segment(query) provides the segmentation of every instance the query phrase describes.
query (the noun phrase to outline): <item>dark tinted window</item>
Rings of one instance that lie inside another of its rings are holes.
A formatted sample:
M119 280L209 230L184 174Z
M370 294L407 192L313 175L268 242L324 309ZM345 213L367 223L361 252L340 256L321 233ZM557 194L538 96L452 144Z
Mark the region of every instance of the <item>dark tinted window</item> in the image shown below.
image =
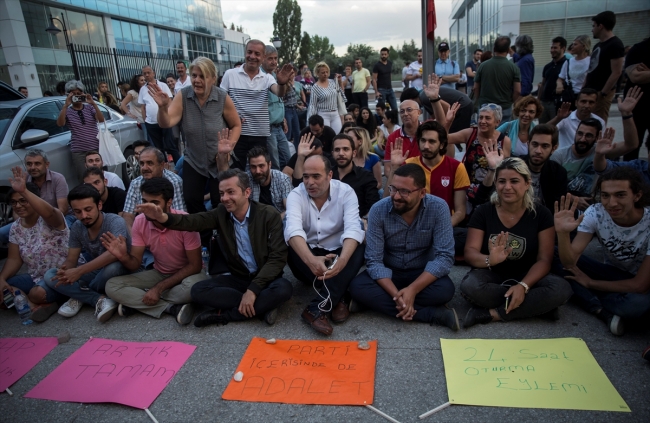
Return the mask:
M22 121L18 131L18 135L17 139L19 140L21 135L27 130L32 129L37 129L46 131L51 136L67 131L67 127L61 127L57 126L56 122L60 112L59 108L55 102L49 102L32 108L27 114Z

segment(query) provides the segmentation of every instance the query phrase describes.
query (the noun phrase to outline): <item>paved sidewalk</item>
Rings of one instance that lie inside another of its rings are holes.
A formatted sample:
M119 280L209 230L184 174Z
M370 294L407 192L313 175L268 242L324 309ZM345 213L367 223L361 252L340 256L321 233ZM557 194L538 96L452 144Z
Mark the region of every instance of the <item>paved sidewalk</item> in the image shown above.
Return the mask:
M11 388L15 396L0 394L2 422L112 422L116 421L151 422L143 411L116 404L75 404L23 398L25 394L92 336L132 341L175 340L199 347L149 409L160 422L379 422L386 421L363 407L309 406L224 401L220 399L252 336L282 339L319 339L318 335L299 319L300 313L313 294L311 286L304 286L289 276L295 287L294 297L280 309L277 323L271 327L258 320L199 329L193 326L179 327L172 317L166 315L158 320L139 314L124 319L116 315L103 326L94 319L93 310L87 306L75 317L67 319L55 314L47 322L23 327L14 312L0 311L1 337L55 336L67 330L73 335L71 341L56 348ZM586 341L596 359L633 413L590 412L586 411L453 406L426 420L431 421L476 422L514 421L611 422L650 422L650 402L647 397L650 386L650 364L641 358L641 352L650 343L649 330L631 330L623 337L612 336L603 323L569 303L561 309L561 320L553 323L536 319L519 322L479 325L456 333L441 327L415 323L405 323L369 312L353 314L346 324L336 326L332 340L379 340L374 406L402 422L419 422L417 416L448 401L439 338L482 338L530 339L535 338L580 337ZM457 293L451 304L463 318L469 306ZM451 275L457 287L469 268L455 265Z

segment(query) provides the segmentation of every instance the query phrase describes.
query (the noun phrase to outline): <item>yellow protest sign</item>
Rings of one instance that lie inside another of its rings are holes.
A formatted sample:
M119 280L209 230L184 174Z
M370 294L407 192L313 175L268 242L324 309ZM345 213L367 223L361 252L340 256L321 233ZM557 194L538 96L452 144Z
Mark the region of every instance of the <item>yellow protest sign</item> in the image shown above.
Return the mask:
M496 339L467 339L457 340L441 339L441 343L449 400L453 404L531 408L542 408L588 410L631 412L629 408L613 386L596 361L583 340L576 338L512 340Z

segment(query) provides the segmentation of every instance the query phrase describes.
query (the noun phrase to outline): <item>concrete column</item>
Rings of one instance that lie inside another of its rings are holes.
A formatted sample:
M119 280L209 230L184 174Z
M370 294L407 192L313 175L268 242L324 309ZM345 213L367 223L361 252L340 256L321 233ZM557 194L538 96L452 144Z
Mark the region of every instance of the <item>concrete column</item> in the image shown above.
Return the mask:
M42 97L42 92L38 76L34 58L28 35L24 18L19 0L4 0L0 2L0 40L5 58L7 63L12 86L17 89L20 85L28 88L30 98L35 98Z

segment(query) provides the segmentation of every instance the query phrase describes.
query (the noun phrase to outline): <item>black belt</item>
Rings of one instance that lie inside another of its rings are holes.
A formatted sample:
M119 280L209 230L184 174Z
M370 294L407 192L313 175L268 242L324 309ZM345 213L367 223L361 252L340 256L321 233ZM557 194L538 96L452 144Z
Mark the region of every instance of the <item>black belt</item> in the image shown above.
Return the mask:
M285 103L285 108L295 109L296 107L297 106L293 106L287 105Z
M276 124L270 124L271 127L282 127L283 125L283 123L280 123Z

